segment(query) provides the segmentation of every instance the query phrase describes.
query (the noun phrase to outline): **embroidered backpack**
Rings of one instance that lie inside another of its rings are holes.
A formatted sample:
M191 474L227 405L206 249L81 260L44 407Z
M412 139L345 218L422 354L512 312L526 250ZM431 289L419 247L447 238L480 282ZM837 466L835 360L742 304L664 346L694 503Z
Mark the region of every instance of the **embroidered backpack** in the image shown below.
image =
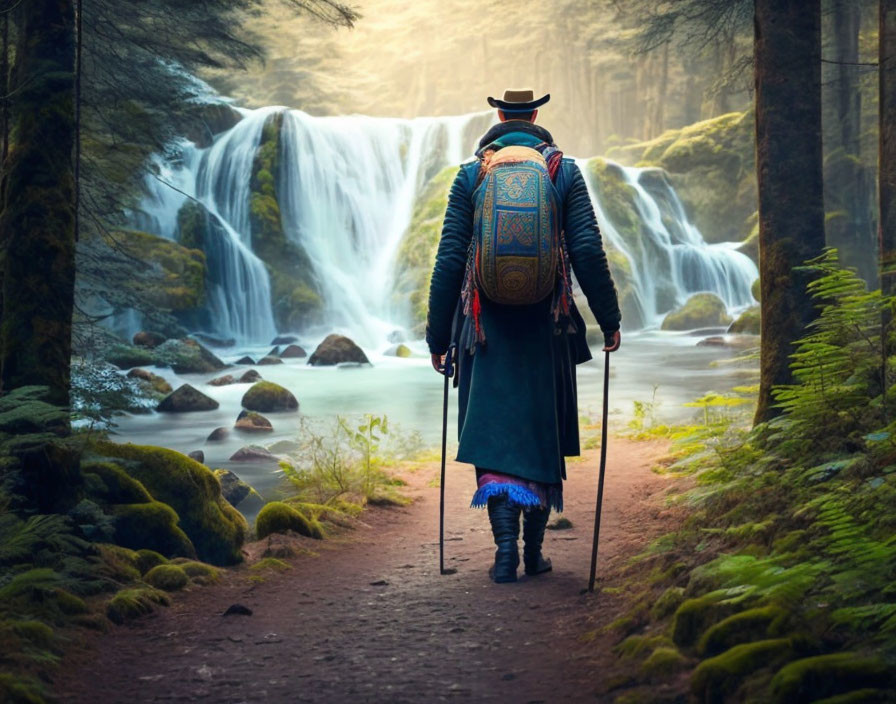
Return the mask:
M481 159L479 181L473 195L474 213L473 230L463 293L464 313L473 318L477 342L486 342L481 322L481 297L503 305L531 305L554 293L553 309L555 322L562 313L569 313L570 279L557 192L553 180L563 155L552 145L542 144L540 149L523 146L511 146L485 151Z

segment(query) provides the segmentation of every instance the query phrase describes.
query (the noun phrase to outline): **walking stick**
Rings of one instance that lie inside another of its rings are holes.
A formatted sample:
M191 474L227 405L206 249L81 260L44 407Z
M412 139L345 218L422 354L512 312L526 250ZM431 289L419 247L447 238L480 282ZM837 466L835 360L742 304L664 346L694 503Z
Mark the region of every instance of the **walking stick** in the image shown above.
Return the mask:
M601 514L606 463L607 443L608 408L609 367L610 351L605 351L605 358L603 392L601 450L598 489L595 517L593 542L588 591L593 593L594 589L598 548Z
M444 378L443 413L441 456L440 495L439 528L439 566L441 575L454 574L457 570L444 568L444 520L445 498L446 456L449 381L454 374L453 359L455 346L453 342L446 353L443 372Z

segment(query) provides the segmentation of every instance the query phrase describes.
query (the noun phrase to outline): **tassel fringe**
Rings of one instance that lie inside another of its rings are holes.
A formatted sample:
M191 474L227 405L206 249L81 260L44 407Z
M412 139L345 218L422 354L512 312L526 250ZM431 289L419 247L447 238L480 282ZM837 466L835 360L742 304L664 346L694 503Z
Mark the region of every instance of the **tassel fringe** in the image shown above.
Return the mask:
M478 489L474 495L471 504L471 508L485 508L490 497L506 494L510 503L523 508L541 506L541 500L534 492L527 488L516 484L489 482Z

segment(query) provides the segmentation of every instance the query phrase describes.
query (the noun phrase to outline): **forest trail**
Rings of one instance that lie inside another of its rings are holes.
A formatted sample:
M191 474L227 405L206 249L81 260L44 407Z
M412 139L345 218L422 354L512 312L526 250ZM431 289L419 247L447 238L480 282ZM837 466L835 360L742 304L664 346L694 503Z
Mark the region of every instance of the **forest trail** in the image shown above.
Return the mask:
M453 463L448 468L446 516L446 564L458 573L440 577L438 567L438 461L403 475L415 502L403 508L372 509L362 516L365 525L336 539L313 543L320 555L294 557L290 571L265 573L265 581L252 581L257 572L244 568L226 571L221 583L175 596L171 607L83 643L68 655L53 686L63 702L87 703L197 701L220 702L435 702L439 701L520 702L612 701L613 695L600 695L613 663L608 647L618 636L601 636L598 629L618 616L622 599L613 593L581 594L587 585L599 454L592 450L569 466L564 515L572 521L572 529L546 532L545 554L553 560L554 572L510 584L494 585L486 575L494 550L486 513L467 508L475 486L472 467ZM614 572L625 559L643 549L651 537L674 528L677 514L664 507L663 498L672 481L650 470L667 451L666 443L611 438L598 568L604 586L612 586ZM251 607L252 616L221 616L233 602Z

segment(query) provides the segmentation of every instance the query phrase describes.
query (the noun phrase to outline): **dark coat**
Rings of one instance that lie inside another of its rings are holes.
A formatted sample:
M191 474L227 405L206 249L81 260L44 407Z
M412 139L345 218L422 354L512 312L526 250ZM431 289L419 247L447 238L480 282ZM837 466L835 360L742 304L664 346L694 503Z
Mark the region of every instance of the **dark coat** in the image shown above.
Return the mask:
M577 331L557 330L550 314L550 298L530 306L506 306L482 300L482 321L488 342L473 354L459 353L459 436L458 461L540 482L555 483L566 477L564 456L579 455L575 365L591 359L581 315L573 307L572 318ZM478 177L479 161L462 164L451 189L430 288L426 339L433 354L444 354L452 340L468 336L470 321L456 317L473 227L473 194ZM573 160L564 158L555 180L572 270L603 332L619 330L620 315L615 287L612 281L595 216L582 173ZM540 127L515 121L495 126L482 140L481 147L500 137L503 143L526 143L528 137L513 139L522 129L550 143L550 135Z

